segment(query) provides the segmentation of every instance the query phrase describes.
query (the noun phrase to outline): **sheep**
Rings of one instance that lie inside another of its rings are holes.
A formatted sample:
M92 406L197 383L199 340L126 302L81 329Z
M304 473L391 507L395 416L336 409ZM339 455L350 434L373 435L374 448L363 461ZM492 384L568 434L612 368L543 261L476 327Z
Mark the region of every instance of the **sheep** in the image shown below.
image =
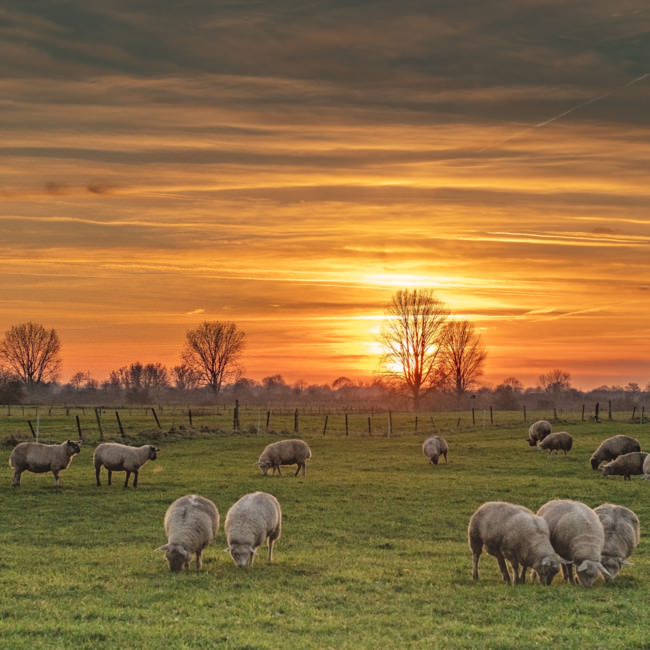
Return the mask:
M631 480L631 475L644 474L643 470L644 462L649 453L646 452L630 452L619 456L601 467L601 472L604 478L610 475L623 475L624 480Z
M196 555L196 571L202 569L202 552L213 540L219 528L220 519L217 507L211 500L195 494L191 494L176 499L168 508L164 516L164 529L168 539L168 543L155 549L165 551L167 561L172 572L177 572L183 569L189 569L192 553Z
M543 519L524 506L501 501L485 502L471 516L468 527L468 543L473 555L473 579L478 581L478 566L481 553L484 545L489 554L495 556L505 582L511 584L520 584L525 582L526 568L531 567L535 571L544 585L549 585L558 571L560 562L551 544L548 525ZM512 580L505 562L507 558L511 564L514 574ZM521 563L522 568L520 573L518 568Z
M227 548L237 567L247 567L252 565L257 548L266 540L268 547L268 562L272 563L273 545L281 537L282 515L280 504L272 494L260 491L244 495L228 510L225 521L224 528L228 546Z
M59 488L59 472L68 468L74 456L80 453L81 440L77 441L67 440L59 444L47 444L36 442L21 442L13 449L9 459L9 466L14 469L14 474L11 487L19 487L21 482L21 475L25 470L35 473L42 473L51 471L55 480L55 486Z
M133 472L133 488L137 487L139 468L149 460L155 460L160 449L150 445L144 445L137 447L111 442L98 444L93 455L97 486L100 486L100 472L102 465L108 470L108 486L112 485L112 471L126 471L126 476L124 487L128 487L129 477Z
M266 446L259 457L257 464L260 468L266 477L268 470L272 468L272 476L277 472L281 476L280 466L297 464L297 469L294 476L297 476L301 469L304 478L306 470L306 461L312 457L310 448L305 442L299 439L287 439L271 443Z
M589 588L600 573L606 579L611 576L600 560L605 540L604 527L595 512L584 503L567 499L558 499L547 502L537 511L537 515L545 519L549 527L551 543L557 554L565 561L561 566L566 581L573 582L573 564L576 565L578 583Z
M627 559L637 546L640 540L640 523L636 514L631 510L623 506L607 503L597 506L594 510L603 525L605 534L605 541L601 557L601 561L613 579L621 570L623 565L632 564Z
M640 444L638 440L632 437L625 435L616 435L605 440L601 443L591 456L590 461L592 469L596 470L602 462L607 462L612 460L621 455L632 452L637 452L641 450Z
M528 432L528 437L527 439L530 446L535 446L540 441L550 434L552 429L550 422L543 420L539 420L530 425Z
M563 451L566 456L571 449L573 440L571 435L566 432L555 432L549 434L539 442L538 447L541 450L548 450L549 455L554 451L558 452Z
M642 468L644 476L642 477L646 480L650 480L650 461L648 455L644 460L644 462Z
M440 456L444 457L446 464L447 460L448 446L446 440L440 436L434 435L423 442L422 447L422 452L429 460L429 464L437 465Z

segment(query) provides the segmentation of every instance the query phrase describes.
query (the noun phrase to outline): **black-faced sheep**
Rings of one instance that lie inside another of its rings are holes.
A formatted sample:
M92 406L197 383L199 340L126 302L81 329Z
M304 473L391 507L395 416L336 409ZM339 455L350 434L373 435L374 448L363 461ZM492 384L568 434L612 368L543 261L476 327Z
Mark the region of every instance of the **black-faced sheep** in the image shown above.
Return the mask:
M605 534L605 541L601 557L601 561L613 579L621 570L623 565L632 564L627 559L633 552L640 540L640 523L636 514L631 510L623 506L606 503L593 509L603 525Z
M592 469L596 470L602 462L608 462L624 454L641 450L640 444L638 440L632 437L625 435L616 435L603 441L591 456L590 461Z
M551 433L552 428L550 422L543 420L539 420L530 425L528 432L528 437L527 439L530 446L535 446L548 435Z
M228 510L224 525L224 529L228 545L228 549L237 567L247 567L252 565L257 548L266 541L268 546L268 561L272 563L273 549L274 543L280 538L282 523L282 514L279 502L273 495L263 492L255 492L244 495Z
M650 480L650 455L644 459L643 467L642 465L643 474L643 478L646 480Z
M202 552L213 540L219 528L219 514L216 506L210 499L194 494L177 498L168 508L164 517L164 528L168 538L168 543L155 550L164 550L171 572L177 572L189 567L192 555L196 554L196 570L200 570L202 566Z
M489 554L495 556L505 582L515 584L524 583L526 570L529 566L536 572L543 584L549 585L559 569L560 562L551 544L548 525L543 519L524 506L500 501L485 503L476 510L470 519L468 527L468 543L473 556L473 579L478 581L478 568L480 555L484 546ZM506 558L511 563L513 570L512 580L505 562ZM519 564L522 568L519 573Z
M437 465L440 456L444 457L446 464L447 460L448 446L446 440L440 436L435 435L423 441L422 448L422 452L429 460L429 464Z
M77 442L68 440L59 444L47 444L36 442L21 442L13 450L9 459L9 466L15 470L12 482L13 487L20 486L22 472L27 471L35 473L42 473L51 471L55 480L55 486L59 488L59 473L70 465L73 457L80 453L81 441Z
M294 477L302 470L302 475L305 476L306 470L306 461L312 457L310 448L305 442L299 439L287 439L268 444L264 449L258 460L257 464L266 476L269 469L272 469L272 476L276 471L281 476L280 466L298 464Z
M623 475L624 480L631 480L631 475L639 475L644 473L643 470L644 462L649 453L645 452L630 452L619 456L601 467L601 472L604 477L611 475Z
M548 435L542 440L539 442L538 447L541 450L547 450L549 455L554 451L558 453L562 450L566 456L571 449L573 440L571 435L566 432L555 432Z
M93 455L93 460L96 476L96 484L100 487L100 472L102 465L108 470L108 486L112 485L112 471L126 471L124 487L128 487L129 477L133 472L133 487L137 488L139 468L149 460L155 460L160 449L150 445L144 445L137 447L112 442L98 444Z
M579 582L582 586L590 587L595 579L601 574L607 579L611 576L601 562L601 555L605 539L604 528L596 513L584 503L566 499L551 500L538 510L537 514L545 519L549 527L551 543L557 554L567 562L561 565L565 580L573 583L573 564L575 564Z

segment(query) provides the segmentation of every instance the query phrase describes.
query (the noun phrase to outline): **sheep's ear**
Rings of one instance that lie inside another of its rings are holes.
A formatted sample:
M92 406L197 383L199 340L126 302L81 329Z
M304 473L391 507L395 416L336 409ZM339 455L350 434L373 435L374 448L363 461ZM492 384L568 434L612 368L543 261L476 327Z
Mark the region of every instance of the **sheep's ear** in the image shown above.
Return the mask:
M610 573L607 570L602 564L603 563L597 563L598 568L605 578L607 578L611 579L612 577Z
M154 550L158 551L166 551L169 547L169 545L167 544L164 545L159 547Z

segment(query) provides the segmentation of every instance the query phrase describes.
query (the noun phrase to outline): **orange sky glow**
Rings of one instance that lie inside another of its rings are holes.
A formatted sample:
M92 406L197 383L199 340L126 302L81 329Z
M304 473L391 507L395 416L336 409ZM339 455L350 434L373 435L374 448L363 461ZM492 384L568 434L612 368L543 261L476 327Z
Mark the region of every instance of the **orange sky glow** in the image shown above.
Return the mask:
M37 1L29 11L13 1L0 14L0 95L2 104L0 174L0 333L29 319L56 330L62 342L63 382L80 370L101 381L112 371L134 361L179 365L186 330L205 320L232 320L247 334L242 373L253 380L280 373L287 382L330 383L339 376L371 381L378 368L377 334L385 307L398 288L431 288L453 313L474 322L488 350L483 383L494 386L510 375L533 387L540 374L557 367L570 373L575 387L650 382L650 86L647 37L650 15L646 3L631 1L614 16L601 0L569 10L560 0L521 5L512 0L479 17L453 7L434 9L378 3L374 10L336 2L324 3L320 15L308 15L290 1L262 9L180 9L165 1L155 15L79 5L77 16Z

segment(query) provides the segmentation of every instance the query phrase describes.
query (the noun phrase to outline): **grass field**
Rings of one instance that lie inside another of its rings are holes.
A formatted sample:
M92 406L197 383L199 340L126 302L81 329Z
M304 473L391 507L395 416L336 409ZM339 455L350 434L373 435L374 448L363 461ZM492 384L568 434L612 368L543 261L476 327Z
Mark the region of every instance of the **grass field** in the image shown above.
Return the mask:
M644 448L650 447L650 426L618 422L561 424L574 436L574 449L568 457L549 457L526 444L526 424L443 431L450 448L448 465L428 466L419 446L429 431L393 436L323 435L316 429L300 433L314 451L305 478L294 478L289 467L281 477L263 477L254 464L263 446L280 435L205 433L186 439L153 431L126 440L139 445L155 437L161 456L141 469L139 488L123 489L123 474L114 475L113 486L95 487L91 453L98 438L88 435L80 454L61 476L61 489L54 489L52 475L23 474L23 486L12 490L7 443L0 459L0 543L0 640L5 648L530 648L647 648L647 604L650 599L650 544L645 535L650 516L650 484L640 479L603 478L589 467L588 458L601 440L618 432L638 436ZM555 580L551 587L529 584L513 587L503 584L494 557L482 555L480 581L473 583L465 529L472 513L483 501L503 499L536 509L551 498L574 498L593 506L607 501L632 507L642 522L642 538L632 562L615 581L585 589ZM161 523L167 506L180 495L196 492L216 502L223 522L228 507L244 493L261 489L275 494L283 507L283 534L276 546L274 565L266 564L264 548L250 570L237 569L226 552L223 529L204 554L204 571L171 574L158 547L166 541ZM0 418L0 435L4 439L19 430L16 415Z

